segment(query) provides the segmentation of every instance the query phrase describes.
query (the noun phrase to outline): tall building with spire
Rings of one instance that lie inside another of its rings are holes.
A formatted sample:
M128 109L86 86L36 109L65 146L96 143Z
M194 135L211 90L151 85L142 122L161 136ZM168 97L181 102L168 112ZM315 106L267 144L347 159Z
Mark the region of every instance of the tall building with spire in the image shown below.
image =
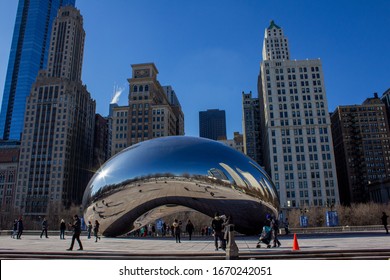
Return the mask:
M33 85L25 107L25 118L21 144L19 170L15 206L20 209L23 214L40 216L56 212L62 205L66 207L72 204L80 204L84 190L92 174L93 136L96 104L81 81L81 76L85 33L83 27L83 19L78 10L70 5L59 9L57 18L53 21L47 70L40 70Z
M50 38L50 34L53 20L56 16L57 12L60 7L69 5L74 6L76 0L19 0L11 47L4 89L0 115L0 139L9 140L20 140L23 127L24 115L24 111L27 97L30 93L31 87L37 75L39 70L46 68L48 57Z
M263 46L263 60L260 66L260 73L258 77L258 92L260 101L261 123L261 140L263 148L263 161L266 169L272 177L278 190L282 207L298 207L330 205L339 203L339 197L330 121L321 62L319 59L309 60L290 60L289 43L281 28L273 20L265 31Z

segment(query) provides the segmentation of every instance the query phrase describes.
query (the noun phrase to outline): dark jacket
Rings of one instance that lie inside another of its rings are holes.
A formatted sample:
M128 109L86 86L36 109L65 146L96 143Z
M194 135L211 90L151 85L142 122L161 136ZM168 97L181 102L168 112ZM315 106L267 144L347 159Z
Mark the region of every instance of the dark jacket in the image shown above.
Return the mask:
M388 223L387 220L389 216L384 213L383 214L381 218L382 222L383 225L387 226Z
M74 233L81 233L81 220L78 218L77 218L72 225L72 227L74 231Z
M191 223L187 223L186 227L186 231L189 233L192 233L194 229L194 225Z
M217 232L221 232L223 228L223 223L224 223L223 219L219 218L221 219L215 219L215 217L212 221L212 222L211 226L213 230Z
M65 230L66 229L66 225L65 222L61 222L60 225L60 230Z
M23 222L20 218L17 223L17 228L19 232L24 230Z

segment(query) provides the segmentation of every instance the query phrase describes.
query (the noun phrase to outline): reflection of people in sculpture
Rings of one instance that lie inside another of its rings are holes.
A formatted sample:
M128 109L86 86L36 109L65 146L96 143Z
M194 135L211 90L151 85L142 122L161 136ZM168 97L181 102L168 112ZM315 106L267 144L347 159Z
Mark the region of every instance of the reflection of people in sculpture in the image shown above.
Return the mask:
M228 243L229 239L229 226L227 225L232 224L232 218L229 214L227 217L224 217L224 221L223 225L224 231L224 237L223 235L226 244Z
M193 239L192 238L192 234L194 229L194 226L190 220L188 220L186 227L186 232L187 232L189 236L189 240Z
M222 248L222 250L226 250L226 244L225 240L223 236L223 223L225 223L217 211L214 218L212 221L211 226L213 230L214 234L215 251L216 250L217 252L219 248ZM220 247L218 244L218 239L220 242Z
M180 239L181 229L181 222L178 222L177 218L176 220L175 218L173 225L172 223L174 234L176 239L176 243L181 243Z

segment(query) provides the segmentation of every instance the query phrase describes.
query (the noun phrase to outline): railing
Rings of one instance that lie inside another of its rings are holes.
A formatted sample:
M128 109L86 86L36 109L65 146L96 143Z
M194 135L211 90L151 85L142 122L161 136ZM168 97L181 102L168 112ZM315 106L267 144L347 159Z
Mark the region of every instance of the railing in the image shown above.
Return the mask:
M376 231L384 231L383 225L368 225L366 226L346 226L324 227L305 227L289 228L290 233L306 233L310 234L315 233L322 233L345 232L353 232ZM40 235L41 230L24 230L22 235ZM49 236L59 236L59 230L49 230L48 233ZM11 235L12 231L10 230L0 230L0 236ZM202 235L200 233L194 232L193 237L197 236L198 237ZM280 234L284 234L284 228L280 227ZM72 235L72 231L66 231L65 234L68 235ZM82 231L81 235L87 235L87 231ZM184 233L181 235L185 238L188 234ZM205 235L203 237L209 237L211 236ZM169 237L170 235L166 235ZM161 236L156 236L159 237Z
M342 232L354 232L371 231L375 231L384 230L384 229L383 225L368 225L366 226L346 226L324 227L307 227L291 228L289 229L291 233L323 233ZM280 230L282 234L284 233L284 229L280 227Z

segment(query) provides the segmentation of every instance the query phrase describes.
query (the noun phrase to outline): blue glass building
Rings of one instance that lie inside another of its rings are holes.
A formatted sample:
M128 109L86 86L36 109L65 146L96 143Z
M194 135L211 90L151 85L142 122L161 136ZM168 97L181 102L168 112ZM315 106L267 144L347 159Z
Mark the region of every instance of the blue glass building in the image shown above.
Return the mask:
M226 121L225 110L212 109L205 111L199 111L199 136L204 138L208 138L214 140L221 140L226 139Z
M58 9L62 6L70 5L75 6L75 0L19 0L8 66L0 115L0 139L11 140L20 140L23 127L26 99L30 93L31 87L37 76L39 70L46 68L49 47L52 22L57 15Z

